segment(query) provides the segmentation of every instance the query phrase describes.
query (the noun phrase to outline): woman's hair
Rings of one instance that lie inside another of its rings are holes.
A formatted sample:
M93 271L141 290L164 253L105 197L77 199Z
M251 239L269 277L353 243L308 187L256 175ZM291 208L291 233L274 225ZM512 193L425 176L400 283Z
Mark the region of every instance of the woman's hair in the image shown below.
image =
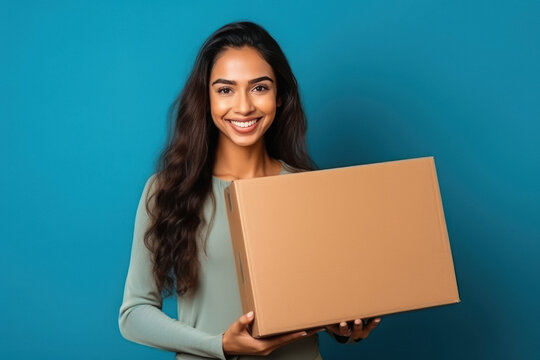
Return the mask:
M153 255L153 272L159 291L167 296L172 295L175 285L177 295L181 296L197 288L199 276L198 240L201 230L210 223L207 234L214 219L216 202L212 189L213 171L219 131L213 122L210 110L209 87L210 73L218 55L228 48L239 48L246 46L256 49L274 70L277 86L277 96L283 102L276 110L275 119L264 135L266 151L271 158L280 159L300 171L307 171L319 168L308 154L305 139L307 124L298 91L297 83L286 57L277 43L262 26L249 22L234 22L221 27L206 40L199 51L192 70L182 90L169 109L169 134L166 146L158 159L157 170L149 186L154 191L148 191L145 205L152 221L144 236L145 245ZM206 221L203 209L209 195L214 206L211 222ZM203 246L206 254L206 240Z

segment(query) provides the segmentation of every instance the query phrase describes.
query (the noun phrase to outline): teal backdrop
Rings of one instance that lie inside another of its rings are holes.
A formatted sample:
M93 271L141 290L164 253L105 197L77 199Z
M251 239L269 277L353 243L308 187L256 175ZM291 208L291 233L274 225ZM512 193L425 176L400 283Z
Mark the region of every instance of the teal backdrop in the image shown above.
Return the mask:
M145 181L152 172L165 139L167 108L183 85L201 43L212 31L230 21L249 20L262 24L280 43L297 77L309 122L308 142L311 155L322 169L434 155L462 303L387 316L367 340L355 345L339 345L325 334L321 335L321 351L325 359L540 359L539 327L540 269L539 194L540 6L538 1L406 1L395 0L343 1L230 1L1 1L0 13L1 221L1 359L173 359L173 354L128 342L119 333L117 319L129 258L135 211ZM164 309L174 316L174 299L168 298Z

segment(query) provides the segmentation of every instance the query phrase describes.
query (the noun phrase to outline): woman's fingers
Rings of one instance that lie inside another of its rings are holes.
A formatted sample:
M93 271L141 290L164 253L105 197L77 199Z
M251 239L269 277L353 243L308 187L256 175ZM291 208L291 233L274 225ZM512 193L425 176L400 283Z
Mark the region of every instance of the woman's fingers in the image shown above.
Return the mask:
M364 332L364 321L361 319L355 319L353 325L353 330L351 335L354 340L357 340L362 339L365 337Z
M339 324L339 335L343 336L348 337L350 336L352 331L347 322L343 321Z
M286 334L273 336L265 338L253 338L248 328L252 325L254 318L254 311L250 312L239 317L223 334L223 349L225 354L230 355L246 354L249 355L268 355L273 351L279 347L286 344L316 333L325 329L324 327L311 328Z
M357 319L354 320L351 325L344 321L337 324L328 325L324 326L325 330L344 337L350 337L355 340L363 339L367 337L379 324L382 318L378 317L377 318L373 318L368 321L367 320Z
M378 326L381 320L380 316L377 318L372 319L366 324L368 325L364 325L364 322L360 319L356 319L354 322L352 334L352 338L355 340L362 339L366 338L371 332L374 329Z
M382 318L378 317L371 320L370 321L367 325L366 328L367 334L368 334L377 327L380 323Z
M341 329L340 324L339 322L338 324L334 324L326 326L327 331L338 335L345 336L347 335L344 335L345 331Z
M347 322L343 321L342 322L335 324L326 326L326 329L336 334L344 337L348 337L352 335L354 328L351 328L351 327Z
M251 311L246 314L242 315L238 320L238 328L240 331L247 328L254 319L254 313L255 312Z

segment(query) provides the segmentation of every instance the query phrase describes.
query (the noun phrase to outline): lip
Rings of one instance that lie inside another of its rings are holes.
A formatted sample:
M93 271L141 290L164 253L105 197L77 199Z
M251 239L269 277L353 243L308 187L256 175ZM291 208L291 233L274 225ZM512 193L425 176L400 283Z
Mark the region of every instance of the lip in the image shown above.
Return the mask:
M231 121L242 122L246 122L261 118L263 117L261 116L257 117L253 117L244 119L225 119L225 120L229 121L233 120Z
M258 125L261 121L263 117L262 116L260 117L254 117L247 119L240 120L232 119L225 119L236 132L239 133L244 134L252 132ZM242 122L246 122L254 120L258 120L252 126L248 127L238 127L231 122L231 120L234 121Z

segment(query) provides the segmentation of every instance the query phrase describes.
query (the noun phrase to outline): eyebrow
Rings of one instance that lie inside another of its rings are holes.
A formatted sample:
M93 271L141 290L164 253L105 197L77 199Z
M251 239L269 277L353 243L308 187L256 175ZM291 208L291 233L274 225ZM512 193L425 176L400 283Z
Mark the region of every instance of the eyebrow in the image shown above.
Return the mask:
M248 81L248 84L251 84L267 80L273 83L274 82L270 77L266 76L261 76L263 77L256 78ZM213 85L217 83L220 83L232 85L236 85L236 81L219 78L218 79L214 81L211 85Z

